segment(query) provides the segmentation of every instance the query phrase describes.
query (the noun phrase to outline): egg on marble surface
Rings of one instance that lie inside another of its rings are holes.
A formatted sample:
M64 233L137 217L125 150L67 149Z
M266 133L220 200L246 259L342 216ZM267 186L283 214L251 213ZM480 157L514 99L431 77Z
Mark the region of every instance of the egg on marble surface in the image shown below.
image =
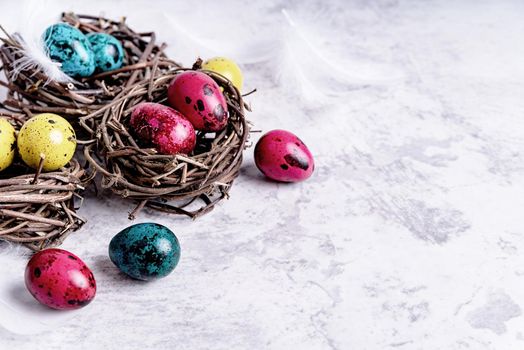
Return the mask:
M85 35L78 29L66 23L60 23L49 26L44 33L43 38L47 54L51 60L61 64L61 70L66 74L73 77L87 77L93 74L95 67L95 60L91 45Z
M122 272L135 279L147 281L165 277L171 273L177 265L180 257L180 246L177 238L173 232L165 226L154 223L140 223L128 227L117 234L111 241L109 247L109 256L111 260Z
M39 165L42 157L44 158L43 171L54 171L64 166L70 161L74 154L76 147L76 137L73 129L69 122L57 114L49 113L44 113L35 116L28 120L22 127L19 133L17 142L19 155L25 163L30 167L36 169Z
M193 125L195 129L207 132L220 131L227 125L228 117L227 104L225 98L218 85L212 78L202 72L192 71L186 71L175 76L168 88L168 99L169 105L183 114Z
M124 58L124 51L121 42L112 35L104 33L91 33L86 35L91 45L94 56L96 72L103 72L115 70L122 66Z
M2 171L9 167L13 162L15 154L16 146L16 133L14 128L9 121L5 118L0 118L0 171Z
M26 267L25 274L25 283L28 290L36 300L45 305L54 309L65 310L77 309L85 306L91 302L94 298L96 293L96 282L93 273L85 263L75 255L65 250L53 248L43 250L33 255Z
M261 137L257 143L254 152L256 165L261 172L270 179L283 182L296 182L305 180L312 175L314 168L314 162L313 157L307 146L293 133L283 130L272 130Z
M130 124L135 134L139 138L139 142L147 146L152 146L161 154L188 154L194 149L196 142L196 135L192 124L179 112L169 107L156 103L144 102L137 105L133 110L130 120Z
M238 90L242 90L243 84L243 76L241 71L237 64L233 60L223 57L215 57L205 61L202 65L202 69L212 71L220 74L229 79Z

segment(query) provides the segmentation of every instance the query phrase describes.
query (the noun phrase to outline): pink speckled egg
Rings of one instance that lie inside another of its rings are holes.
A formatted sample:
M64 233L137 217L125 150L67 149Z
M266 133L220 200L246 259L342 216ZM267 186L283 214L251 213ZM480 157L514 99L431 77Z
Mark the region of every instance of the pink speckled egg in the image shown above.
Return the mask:
M168 89L168 101L170 106L181 112L185 117L189 119L195 128L206 132L210 132L222 130L227 124L228 119L227 104L224 96L216 82L210 77L202 72L194 71L187 71L177 75L172 81Z
M96 282L92 272L82 260L73 254L65 250L59 249L46 249L37 253L31 258L26 267L25 274L25 284L30 293L41 303L49 307L62 310L77 309L89 304L95 296L96 292Z
M178 154L187 154L191 152L195 146L196 142L196 136L195 131L191 123L179 112L167 106L156 103L145 102L138 105L134 108L130 120L130 124L136 135L139 139L139 143L149 146L153 146L160 154L167 154L171 155Z
M297 182L302 181L310 177L314 169L314 162L312 154L307 147L297 136L290 132L283 130L273 130L262 136L257 143L254 151L255 157L255 162L259 170L270 179L283 182Z

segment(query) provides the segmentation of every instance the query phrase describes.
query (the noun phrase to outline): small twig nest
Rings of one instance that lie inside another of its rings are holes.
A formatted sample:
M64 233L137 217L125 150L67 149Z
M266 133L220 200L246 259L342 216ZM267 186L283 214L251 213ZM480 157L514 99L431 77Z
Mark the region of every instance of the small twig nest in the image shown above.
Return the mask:
M87 145L84 149L85 157L102 177L102 188L108 188L122 197L138 200L138 205L129 215L132 220L144 206L170 213L187 215L193 218L211 210L218 201L226 197L234 180L238 175L242 160L242 153L245 147L249 132L249 127L244 115L244 110L249 108L244 103L241 95L229 80L218 74L203 70L222 87L228 106L229 120L227 125L223 130L216 133L197 132L197 144L194 151L189 155L163 155L150 148L142 148L129 127L129 121L133 108L141 102L153 102L166 104L168 85L177 74L188 69L176 69L166 74L153 74L151 78L138 81L108 105L100 110L80 119L80 124L93 136L96 143Z
M88 183L92 181L95 173L87 171L74 159L61 169L53 172L42 173L42 169L45 159L42 158L39 169L35 170L28 167L21 160L17 160L8 168L0 173L0 239L23 244L33 250L40 250L48 247L60 245L70 233L80 228L86 221L76 214L75 199L82 203L84 199L80 196ZM17 131L29 117L22 112L16 111L0 110L0 118L8 119Z
M164 45L156 45L155 32L143 33L138 33L132 30L125 22L125 18L115 21L104 18L85 15L76 15L72 13L64 13L61 20L80 29L83 33L101 32L110 34L120 40L125 52L124 65L119 69L94 75L67 83L61 83L49 80L43 72L28 69L21 71L16 77L13 68L13 62L22 57L24 52L18 37L4 33L7 37L2 39L3 45L0 49L0 55L7 82L0 81L0 84L9 89L7 98L4 103L6 107L12 107L23 111L28 115L47 112L60 114L65 117L85 116L110 102L125 89L131 86L136 82L150 77L153 71L160 74L174 67L180 67L177 63L167 58L163 51Z
M69 164L58 171L37 174L33 171L27 174L4 178L6 176L28 170L21 165L14 165L4 173L0 173L1 177L0 182L0 239L13 242L21 243L33 250L40 250L52 246L59 246L71 232L79 229L86 221L77 215L74 204L75 197L81 198L80 193L84 188L82 184L85 179L86 174L77 161L73 160Z

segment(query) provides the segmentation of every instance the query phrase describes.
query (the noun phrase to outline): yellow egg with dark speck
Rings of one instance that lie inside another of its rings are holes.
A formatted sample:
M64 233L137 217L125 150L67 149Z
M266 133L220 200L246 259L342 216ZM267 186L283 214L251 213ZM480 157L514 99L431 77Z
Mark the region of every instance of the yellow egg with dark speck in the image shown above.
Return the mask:
M62 167L68 163L73 156L76 148L76 136L72 127L68 121L57 114L49 113L44 113L35 116L28 120L22 127L18 136L18 151L23 161L29 166L35 169L38 168L41 158L44 158L43 171L53 171Z
M16 135L14 127L10 124L8 120L4 118L0 118L0 171L4 170L12 164L15 155L16 143Z
M223 57L216 57L208 60L202 64L202 69L212 71L220 74L229 79L238 90L241 91L243 84L243 76L241 71L237 64L233 60Z

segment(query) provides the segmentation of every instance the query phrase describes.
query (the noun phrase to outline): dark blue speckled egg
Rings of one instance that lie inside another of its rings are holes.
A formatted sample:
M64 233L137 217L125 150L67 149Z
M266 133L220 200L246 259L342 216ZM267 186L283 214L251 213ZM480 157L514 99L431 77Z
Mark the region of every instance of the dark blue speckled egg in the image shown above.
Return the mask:
M92 33L87 35L87 37L92 47L94 55L96 70L98 72L102 72L114 70L119 68L122 66L124 58L124 51L121 42L111 35L104 33Z
M152 223L143 223L130 226L118 233L111 241L109 247L109 256L112 262L124 273L135 279L147 281L164 277L171 273L178 263L180 256L180 246L176 236L172 231L163 225Z
M63 23L59 23L48 27L44 33L44 41L47 53L51 60L61 63L61 70L66 74L73 77L87 77L93 74L95 67L94 55L90 44L86 36L78 29L70 25Z

